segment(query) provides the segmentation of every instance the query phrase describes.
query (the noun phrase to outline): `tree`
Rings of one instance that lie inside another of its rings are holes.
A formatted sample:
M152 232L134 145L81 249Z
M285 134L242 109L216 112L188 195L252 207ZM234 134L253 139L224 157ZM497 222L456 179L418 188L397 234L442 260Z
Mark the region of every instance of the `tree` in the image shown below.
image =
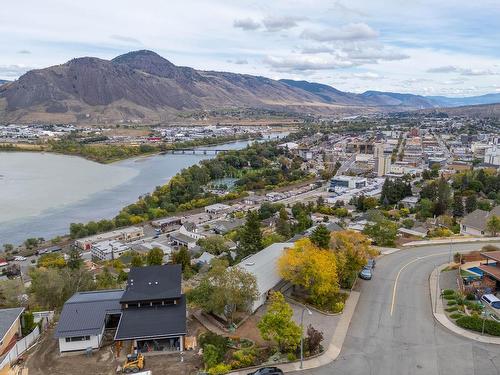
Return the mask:
M188 298L190 302L198 306L207 312L225 316L231 325L235 311L249 311L258 295L257 283L254 275L238 267L228 267L228 262L225 260L216 259L211 262L211 268L202 278L199 284L188 293Z
M206 238L202 238L197 241L197 244L204 250L214 255L219 255L225 253L229 251L229 247L226 240L223 236L218 235L214 235Z
M10 263L3 271L3 273L6 277L11 278L17 277L17 276L21 275L21 268L18 264Z
M136 253L134 252L132 256L131 262L131 266L134 267L142 267L144 264L143 256L138 253Z
M293 310L290 305L286 302L284 296L279 292L272 292L270 299L270 303L268 309L259 322L257 326L263 339L276 342L280 351L283 352L296 350L300 343L301 335L301 328L293 320Z
M321 343L323 340L323 333L317 330L311 325L309 324L307 328L307 336L305 341L305 345L308 350L310 354L315 354L319 352L320 347Z
M394 245L397 234L398 225L394 222L389 220L382 220L371 224L367 224L362 232L371 238L375 241L377 245L382 246L389 246Z
M434 204L431 200L427 198L422 198L416 207L417 213L417 218L422 219L429 218L433 216L434 212Z
M15 247L11 244L10 244L7 243L3 245L4 251L8 253L12 252L14 248Z
M245 224L242 229L240 237L240 242L238 248L238 252L240 257L244 257L258 252L263 249L262 240L262 236L259 217L257 212L249 211L247 214Z
M63 268L66 266L66 262L64 258L61 254L55 253L47 253L49 254L44 254L39 257L37 262L37 266L39 267L50 268Z
M157 247L153 247L148 253L146 258L146 262L148 266L158 265L162 265L164 253L161 249Z
M341 231L339 232L333 232L331 235L330 247L335 253L338 265L337 267L339 280L343 287L350 288L356 278L359 271L367 262L370 257L376 255L376 251L371 247L369 239L364 235L360 233L352 231Z
M182 272L185 272L190 270L191 266L191 257L187 247L184 246L179 249L179 251L173 253L172 256L172 262L175 264L180 264L182 268Z
M209 369L216 366L219 362L220 360L219 351L214 345L210 344L206 344L203 348L203 360L205 364L206 369Z
M319 248L326 249L329 247L330 237L330 232L325 225L321 224L320 223L313 231L310 237L312 243L319 247Z
M487 229L491 234L495 238L500 231L500 217L496 215L492 215L487 221Z
M467 213L473 212L477 207L477 198L475 194L474 194L467 196L465 208Z
M323 250L314 245L308 237L295 242L293 248L287 249L278 261L278 269L281 276L292 284L302 286L310 293L311 299L314 303L320 306L324 306L339 292L339 281L337 275L337 262L334 253L329 250Z
M453 216L456 217L461 217L464 215L465 207L464 209L463 199L461 195L455 194L454 197L453 204L452 209L453 207Z
M112 275L108 268L109 267L104 267L103 272L102 272L96 276L96 288L101 290L117 288L119 283L118 282L115 276Z
M438 216L444 214L447 210L450 204L451 189L450 186L443 176L439 180L437 188L437 197L434 209L434 214Z
M78 269L82 266L83 262L83 261L79 252L77 248L72 248L69 253L69 258L67 262L67 266L71 269Z
M21 304L21 297L25 292L24 285L20 278L15 279L0 281L0 308L4 308L17 307Z
M286 210L284 207L280 209L279 213L279 217L276 226L276 232L286 238L290 238L291 234L291 227L289 222L289 218Z

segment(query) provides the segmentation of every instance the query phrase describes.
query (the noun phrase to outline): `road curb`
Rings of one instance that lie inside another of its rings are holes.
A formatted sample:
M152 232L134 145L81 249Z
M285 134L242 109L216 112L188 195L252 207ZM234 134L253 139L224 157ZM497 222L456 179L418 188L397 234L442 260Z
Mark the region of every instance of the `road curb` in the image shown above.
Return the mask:
M346 301L345 307L337 326L333 334L333 337L327 349L320 355L303 361L303 366L302 370L298 361L290 363L272 365L280 368L286 373L310 369L312 369L326 365L336 360L340 353L344 342L356 307L361 293L356 291L352 291ZM238 371L230 372L229 375L247 375L249 370L248 368L246 369L239 369Z
M483 237L485 238L479 237L481 238L464 238L460 239L460 238L447 239L435 240L415 241L402 244L402 247L405 248L419 247L423 246L436 245L459 244L478 243L489 242L487 243L496 242L500 242L500 237Z
M430 275L429 282L431 302L432 312L435 320L447 329L457 335L479 342L489 344L500 345L500 338L497 337L485 336L466 330L454 324L447 316L444 311L443 300L439 296L440 292L439 281L439 275L442 270L448 266L448 262L434 269Z

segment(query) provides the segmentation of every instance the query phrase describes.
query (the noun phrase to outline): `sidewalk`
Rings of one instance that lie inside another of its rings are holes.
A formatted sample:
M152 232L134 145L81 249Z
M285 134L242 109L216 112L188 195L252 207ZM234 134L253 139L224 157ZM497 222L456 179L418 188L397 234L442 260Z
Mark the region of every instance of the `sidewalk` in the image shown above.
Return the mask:
M329 345L325 352L316 357L309 359L303 361L303 369L300 368L300 362L298 361L290 363L272 365L280 368L285 372L291 372L320 367L328 364L336 360L340 353L353 315L361 292L351 291L346 303L342 314ZM250 368L237 371L228 373L231 375L246 375L253 370Z
M373 248L379 251L381 255L388 255L392 254L401 250L400 248L385 247L373 246Z
M440 292L441 290L439 284L439 274L449 264L443 264L432 272L429 279L430 293L432 310L434 317L438 322L449 330L456 334L464 337L473 340L483 343L500 345L500 337L483 336L483 335L463 329L452 322L446 315L443 304L443 299L439 297Z
M500 242L500 237L481 237L475 238L472 237L468 238L453 238L433 240L414 241L406 243L401 246L406 247L411 247L431 245L454 244L465 243L488 242Z

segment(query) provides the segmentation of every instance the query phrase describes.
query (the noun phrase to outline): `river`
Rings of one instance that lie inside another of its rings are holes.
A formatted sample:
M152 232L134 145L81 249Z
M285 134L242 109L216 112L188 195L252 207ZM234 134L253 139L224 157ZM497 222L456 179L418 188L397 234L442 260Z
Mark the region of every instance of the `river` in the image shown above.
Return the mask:
M134 202L143 194L153 191L155 187L164 184L182 169L198 163L202 160L215 157L215 155L174 155L170 154L133 158L107 165L100 164L78 157L45 153L15 152L0 152L0 245L6 243L18 244L30 237L41 237L48 239L69 233L69 224L73 222L85 222L114 217L122 207ZM248 145L249 141L240 141L231 143L208 147L202 149L242 149ZM285 133L270 134L274 138Z

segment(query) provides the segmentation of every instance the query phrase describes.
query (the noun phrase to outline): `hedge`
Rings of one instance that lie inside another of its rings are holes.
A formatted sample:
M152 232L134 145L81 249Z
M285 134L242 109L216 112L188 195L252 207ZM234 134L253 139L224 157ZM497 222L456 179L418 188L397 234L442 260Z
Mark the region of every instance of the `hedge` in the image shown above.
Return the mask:
M483 319L477 316L464 316L456 320L456 324L460 327L478 332L482 332ZM500 336L500 323L487 319L484 323L484 328L485 326L484 332L490 335L495 336Z
M445 295L454 295L455 293L456 292L452 289L447 289L443 290L442 294Z
M454 319L458 319L464 316L463 314L459 313L454 313L450 315L450 318Z
M457 297L453 294L445 294L447 295L443 295L443 298L447 300L453 300Z
M458 310L458 307L457 306L454 306L444 309L448 312L454 312Z

